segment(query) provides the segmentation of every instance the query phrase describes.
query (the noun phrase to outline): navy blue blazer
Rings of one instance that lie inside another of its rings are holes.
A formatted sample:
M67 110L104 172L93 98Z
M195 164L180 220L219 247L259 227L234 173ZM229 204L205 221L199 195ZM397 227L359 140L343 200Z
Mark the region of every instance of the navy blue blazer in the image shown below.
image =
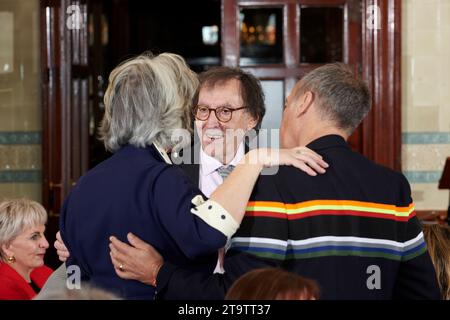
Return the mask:
M109 253L109 237L113 235L125 242L127 233L132 232L146 242L151 244L163 255L165 260L196 270L211 272L214 270L216 251L225 245L227 237L190 212L193 207L191 200L202 192L182 172L178 167L165 163L155 147L139 148L129 145L118 150L112 157L104 161L81 177L77 184L66 199L61 212L60 227L62 237L71 254L66 266L77 265L81 268L82 280L90 281L94 285L110 291L128 299L154 299L154 288L136 281L123 280L116 275Z

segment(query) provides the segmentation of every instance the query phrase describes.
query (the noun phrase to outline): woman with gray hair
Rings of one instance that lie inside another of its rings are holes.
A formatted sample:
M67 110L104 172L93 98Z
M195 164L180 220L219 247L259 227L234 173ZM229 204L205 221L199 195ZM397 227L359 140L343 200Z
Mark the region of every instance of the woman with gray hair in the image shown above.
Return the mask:
M213 270L217 251L237 229L245 211L245 207L256 179L264 166L280 164L294 165L314 174L310 167L320 172L324 172L322 167L326 166L319 156L306 148L271 152L251 151L222 185L206 202L201 192L177 167L172 165L166 152L171 150L177 142L170 139L174 130L190 128L190 104L198 83L197 77L188 67L182 57L175 54L164 53L157 56L142 55L121 64L111 72L108 88L105 95L105 113L101 128L101 137L107 149L113 151L114 155L91 170L80 179L65 201L61 212L60 227L62 239L71 253L66 266L72 266L72 274L67 281L89 281L94 285L129 299L154 299L154 287L135 281L129 281L119 278L115 272L127 272L127 261L117 261L110 255L108 247L111 235L125 241L131 232L142 240L155 246L167 260L194 268ZM202 261L214 262L205 266ZM256 160L253 164L249 164L249 159Z
M0 201L0 300L30 300L38 293L52 272L52 270L44 265L44 255L49 245L44 235L45 227L47 220L47 214L44 208L37 202L25 199L12 199Z

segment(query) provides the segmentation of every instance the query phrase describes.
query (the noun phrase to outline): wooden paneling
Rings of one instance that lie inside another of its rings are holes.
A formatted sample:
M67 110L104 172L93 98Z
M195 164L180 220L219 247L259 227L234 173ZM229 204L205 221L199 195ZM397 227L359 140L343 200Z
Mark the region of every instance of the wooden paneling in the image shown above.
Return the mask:
M87 8L86 1L58 0L41 1L41 67L43 78L41 90L42 94L43 118L42 160L43 166L42 174L43 180L43 204L49 213L49 220L47 230L47 236L49 243L53 243L55 239L55 234L58 230L59 214L63 202L74 183L87 169L89 147L87 126L89 122L87 116L88 87L87 83L88 67L88 55ZM82 21L81 28L69 29L67 25L67 20L70 14L66 10L71 5L77 5L82 15ZM53 247L51 246L46 258L48 264L53 267L57 267L58 261Z
M63 200L69 189L67 168L70 168L70 142L68 133L66 129L70 126L70 109L71 103L70 92L71 76L67 61L70 60L71 48L66 29L65 9L68 4L67 0L41 1L41 42L42 51L41 66L44 77L42 84L43 128L43 141L42 145L43 151L43 203L49 212L50 216L58 214Z
M381 14L381 24L380 29L371 29L366 25L368 17L366 15L368 6L376 4L374 0L365 0L363 10L364 17L363 22L363 76L369 84L373 95L372 100L373 105L370 113L363 123L363 153L376 162L397 170L401 170L401 60L401 37L400 33L401 19L401 0L393 0L375 1L380 6Z
M86 1L55 0L41 2L41 22L42 72L45 76L42 85L43 124L43 203L52 215L58 215L62 202L74 183L87 168L88 158L88 136L87 101L88 91L87 78L89 73L88 66L88 49L87 8ZM66 24L69 16L66 9L72 5L77 5L82 15L81 28L69 29Z

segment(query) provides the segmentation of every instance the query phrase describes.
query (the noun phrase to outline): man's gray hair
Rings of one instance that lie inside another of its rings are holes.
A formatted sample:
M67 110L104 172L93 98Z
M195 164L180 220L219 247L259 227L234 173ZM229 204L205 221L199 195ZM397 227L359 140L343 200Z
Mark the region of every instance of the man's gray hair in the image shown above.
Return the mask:
M324 117L334 122L339 128L344 130L351 134L358 126L370 110L371 106L371 99L370 92L366 84L362 80L355 76L351 69L346 64L340 63L332 63L320 67L306 74L301 80L299 89L295 96L298 98L303 94L308 91L313 93L318 102L318 106Z
M100 138L104 143L107 150L114 152L124 145L129 144L142 148L155 142L165 149L170 149L178 143L170 138L175 129L191 129L191 118L190 107L192 99L198 85L197 75L189 68L183 58L177 54L165 53L155 56L150 53L146 53L122 63L111 72L109 79L109 85L104 96L105 112L100 129Z

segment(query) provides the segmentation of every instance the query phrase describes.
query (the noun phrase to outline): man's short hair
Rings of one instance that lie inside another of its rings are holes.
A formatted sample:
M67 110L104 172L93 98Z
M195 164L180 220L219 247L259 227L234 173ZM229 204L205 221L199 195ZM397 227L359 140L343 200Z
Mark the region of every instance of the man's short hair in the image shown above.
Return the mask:
M258 123L255 127L256 130L260 128L266 109L265 110L264 94L259 80L251 74L241 69L220 66L222 67L214 67L200 74L199 77L200 84L193 99L193 107L197 106L199 97L200 90L204 88L212 88L218 84L220 85L225 83L230 80L235 79L239 81L241 94L244 106L248 107L247 111L250 113L253 118L257 119Z
M313 92L318 102L318 106L322 112L323 116L334 122L339 128L344 130L351 134L358 126L370 110L371 104L371 99L370 92L365 82L355 76L349 66L343 63L332 63L320 67L306 74L300 81L300 87L295 96L298 98L307 91Z

